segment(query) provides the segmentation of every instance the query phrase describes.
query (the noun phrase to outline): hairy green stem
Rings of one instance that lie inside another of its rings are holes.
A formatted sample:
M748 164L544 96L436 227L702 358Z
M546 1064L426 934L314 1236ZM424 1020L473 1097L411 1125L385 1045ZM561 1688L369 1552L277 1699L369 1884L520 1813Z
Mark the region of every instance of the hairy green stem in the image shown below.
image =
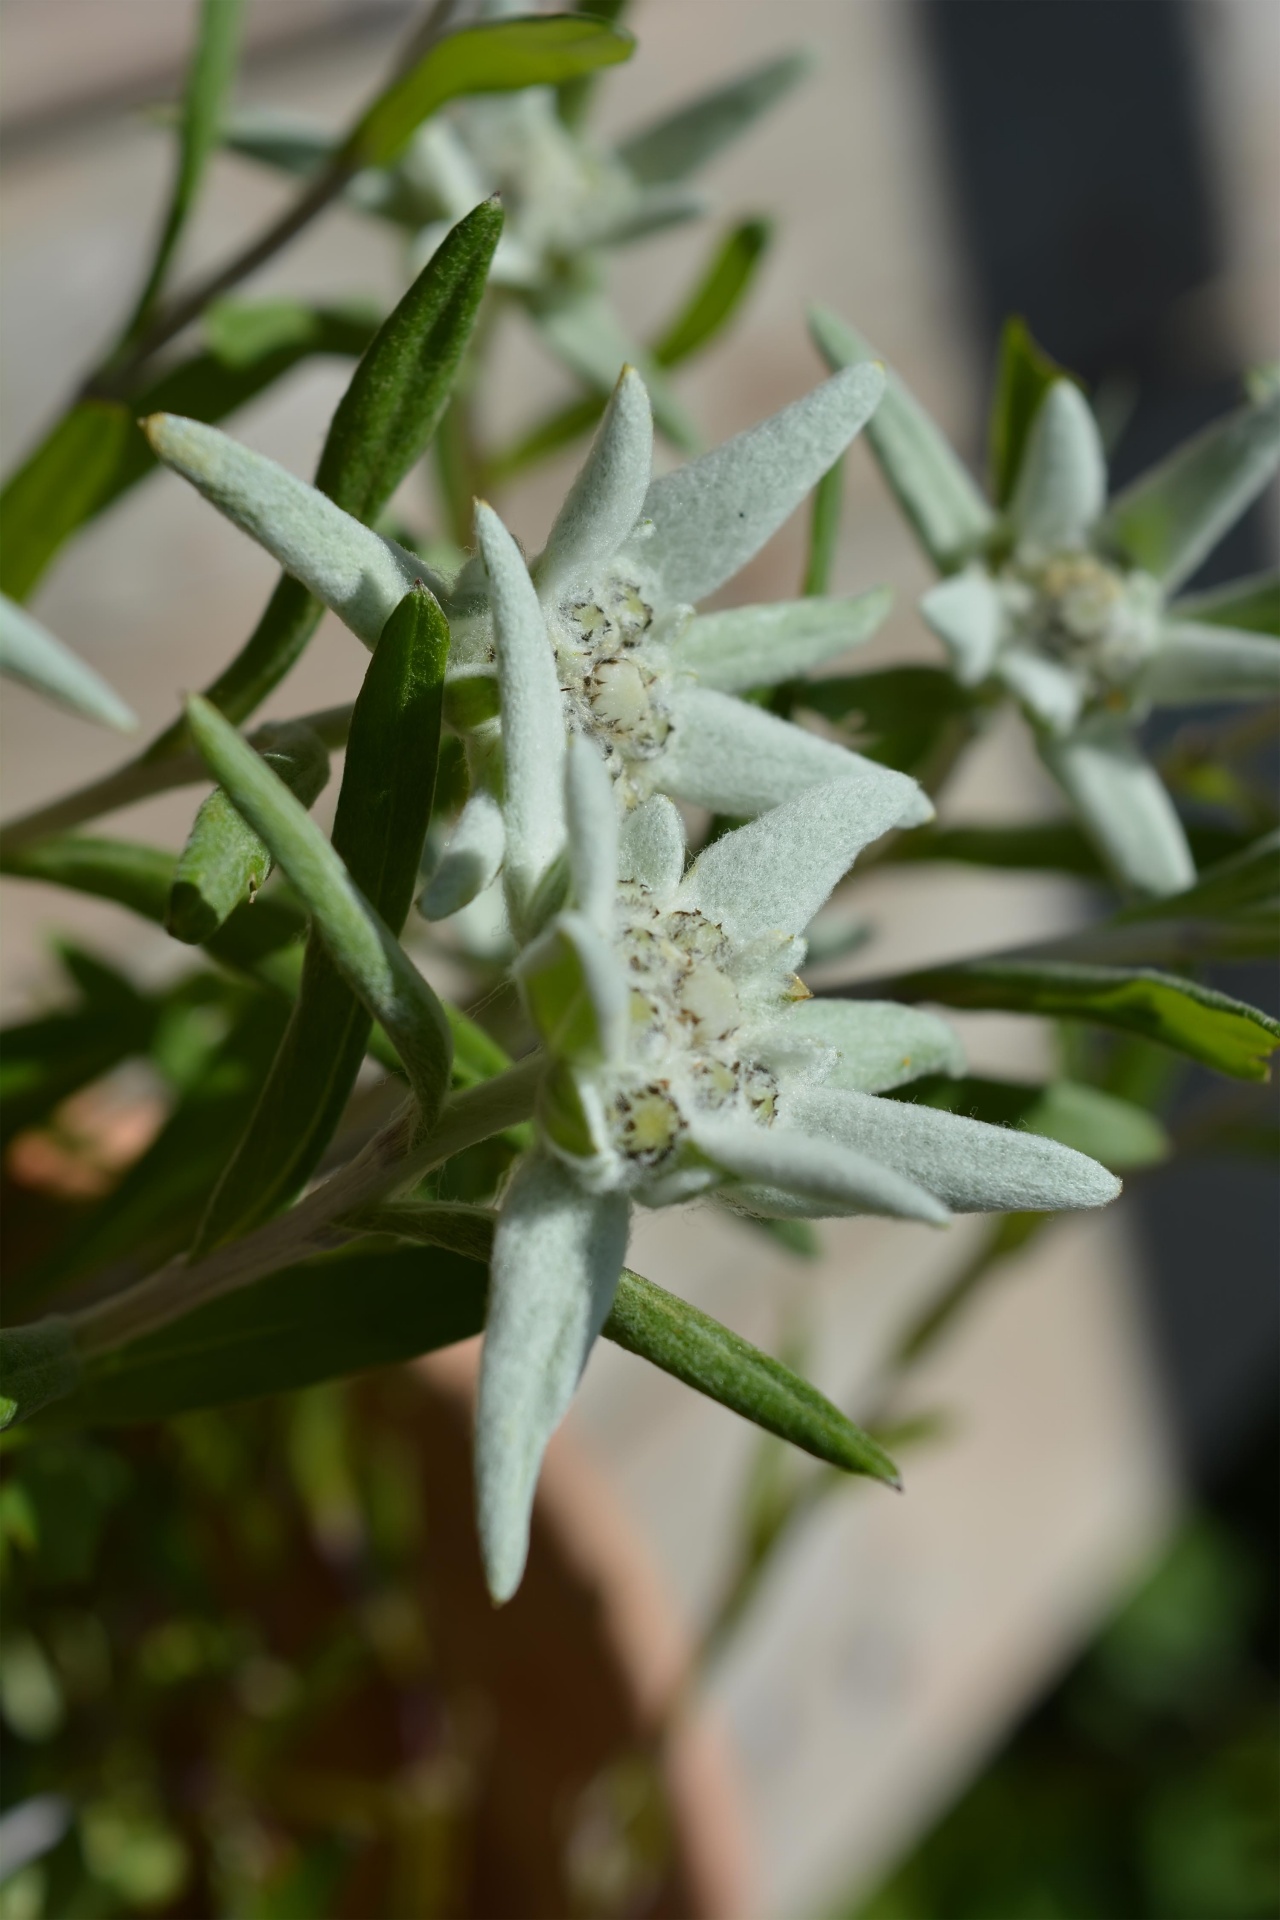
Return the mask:
M460 1152L530 1116L545 1061L536 1053L493 1079L458 1093L446 1103L433 1129L420 1141L411 1145L417 1111L411 1102L361 1153L282 1216L192 1265L179 1258L131 1288L68 1317L78 1354L82 1359L109 1351L168 1324L211 1300L242 1288L278 1269L340 1244L357 1230L343 1224L344 1218L389 1195Z
M44 838L165 791L209 781L206 764L192 748L184 747L153 759L151 746L125 765L46 806L18 818L0 828L0 858ZM298 723L310 727L329 747L340 748L345 744L353 706L347 704L299 716Z

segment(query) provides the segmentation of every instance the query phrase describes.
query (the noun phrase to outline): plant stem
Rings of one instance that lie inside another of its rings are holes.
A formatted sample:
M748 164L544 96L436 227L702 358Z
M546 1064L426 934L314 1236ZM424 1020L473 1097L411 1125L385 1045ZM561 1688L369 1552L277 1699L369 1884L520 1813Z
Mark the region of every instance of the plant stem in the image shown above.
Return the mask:
M22 847L164 791L210 780L208 769L193 749L185 747L153 759L154 743L125 765L52 803L6 824L0 831L0 861ZM299 716L299 723L311 727L331 748L345 745L352 709L349 704Z
M68 1317L79 1355L83 1360L112 1350L185 1316L196 1308L315 1253L331 1250L358 1230L343 1224L343 1218L388 1195L461 1151L530 1116L544 1061L535 1053L493 1079L453 1096L426 1138L410 1146L416 1111L411 1103L359 1155L282 1216L192 1265L175 1260L137 1285Z

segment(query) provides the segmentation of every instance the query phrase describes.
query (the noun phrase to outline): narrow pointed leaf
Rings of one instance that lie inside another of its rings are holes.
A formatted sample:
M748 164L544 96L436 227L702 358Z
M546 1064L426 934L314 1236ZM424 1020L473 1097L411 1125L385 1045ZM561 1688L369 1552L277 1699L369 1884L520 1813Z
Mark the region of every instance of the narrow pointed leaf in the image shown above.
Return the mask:
M839 544L844 485L844 460L838 460L816 485L811 501L809 544L802 586L805 596L821 596L829 592Z
M128 342L143 330L166 280L176 250L199 193L207 163L218 144L224 104L235 73L245 0L203 0L195 49L188 75L181 115L176 173L150 268L124 337Z
M707 270L650 349L655 362L666 369L682 363L723 333L750 292L771 239L772 228L768 220L752 219L731 230L713 256Z
M0 594L0 673L25 684L49 699L80 716L122 731L131 731L138 725L136 716L105 679L10 598Z
M679 668L693 673L703 685L727 692L739 692L797 677L869 639L886 618L893 601L888 588L876 588L859 596L840 599L815 598L738 608L697 616L686 624L672 645L672 657Z
M73 406L5 484L0 500L6 533L0 558L0 590L19 601L24 601L65 539L96 510L109 487L121 453L134 429L130 410L117 402L85 400Z
M1041 739L1040 755L1076 806L1083 823L1112 872L1123 885L1148 894L1175 894L1195 881L1195 865L1176 809L1158 774L1143 757L1129 730L1122 724L1103 721L1063 739Z
M400 932L411 902L433 806L448 630L436 603L421 589L405 599L386 625L370 662L353 714L331 846L392 935ZM337 1128L369 1043L371 1013L349 986L321 938L311 936L297 1000L253 1117L210 1202L195 1249L198 1255L253 1227L294 1196L314 1171Z
M1002 509L1008 505L1022 460L1030 428L1047 390L1054 382L1069 376L1035 342L1024 320L1015 316L1006 321L1001 336L995 395L990 425L989 458L995 504Z
M206 944L239 905L251 903L272 870L271 853L219 787L202 804L175 869L165 919L166 930L175 938L190 944ZM271 736L254 744L264 760L307 810L329 781L329 756L323 742L303 723L283 723L265 731Z
M4 1428L71 1394L77 1384L79 1367L67 1321L47 1318L32 1325L0 1329L0 1428Z
M1170 592L1191 575L1224 534L1263 489L1280 464L1280 392L1246 406L1205 429L1127 487L1112 502L1099 533L1134 565L1156 576Z
M280 781L210 705L197 697L188 702L187 718L197 745L237 808L263 838L314 916L315 924L339 970L373 1017L379 1020L403 1060L427 1126L434 1118L448 1088L452 1042L440 1002L380 918L355 886L338 854Z
M1255 575L1203 593L1178 599L1168 610L1171 619L1206 623L1273 636L1280 637L1280 573Z
M477 1405L475 1468L479 1533L489 1590L499 1604L512 1596L523 1572L536 1482L546 1444L567 1409L586 1361L611 1307L626 1248L629 1208L622 1194L586 1195L561 1163L541 1155L521 1163L505 1198L494 1239L488 1308Z
M1102 511L1106 498L1106 463L1100 435L1089 404L1073 382L1061 378L1048 387L1029 429L1010 507L1010 520L1020 540L1048 552L1084 546L1087 536Z
M740 137L758 118L789 92L812 67L809 55L794 52L756 68L630 136L616 151L634 178L649 184L682 180L709 162L723 147Z
M885 395L868 432L868 441L890 487L938 570L949 573L965 563L991 534L995 517L947 440L898 376L890 370ZM873 359L872 349L852 328L826 309L813 310L809 320L816 344L831 368L842 368Z
M557 85L629 58L635 46L631 36L588 16L565 15L499 20L461 29L437 41L365 111L340 150L339 160L350 167L385 166L397 158L419 123L458 95L513 91L532 86Z
M656 575L668 600L697 602L737 573L791 515L873 414L885 387L882 370L866 364L841 372L770 418L652 484L643 509L654 530L637 551L640 565Z
M1232 1077L1249 1080L1267 1079L1267 1059L1280 1043L1280 1023L1264 1012L1199 983L1150 968L1110 966L1074 961L999 954L866 983L866 990L878 997L931 1001L950 1006L1026 1013L1079 1020L1142 1035Z

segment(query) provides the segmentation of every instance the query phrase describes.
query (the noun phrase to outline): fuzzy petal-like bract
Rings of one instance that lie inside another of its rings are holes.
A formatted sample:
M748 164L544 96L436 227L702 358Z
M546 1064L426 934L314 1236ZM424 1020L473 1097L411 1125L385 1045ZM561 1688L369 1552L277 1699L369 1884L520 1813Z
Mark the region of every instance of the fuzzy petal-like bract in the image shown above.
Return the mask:
M657 795L630 811L620 823L619 879L638 884L661 901L665 901L676 889L682 876L686 851L683 825L676 807L666 796Z
M990 674L998 652L1002 629L1002 612L998 592L987 570L972 566L942 581L923 595L919 608L926 622L943 641L950 655L955 677L964 686L976 686Z
M796 1036L837 1051L837 1065L823 1080L825 1086L869 1093L884 1092L927 1074L961 1075L967 1066L958 1037L943 1020L917 1007L891 1002L825 999L812 999L792 1006L777 1022L776 1032L783 1037Z
M817 1128L809 1132L700 1118L690 1129L700 1151L749 1189L777 1189L827 1213L868 1212L945 1225L949 1211L929 1190L884 1162L874 1152L852 1151Z
M169 414L156 414L143 423L156 457L189 481L228 518L263 546L281 566L335 613L371 649L393 611L418 581L443 598L444 586L418 558L364 526L321 493L275 463L206 424Z
M476 508L477 536L487 574L497 645L497 660L503 721L505 861L509 908L518 933L529 932L522 924L539 884L565 845L564 784L565 740L562 700L552 646L534 586L516 543L494 511L481 501Z
M1083 547L1089 532L1103 510L1106 497L1106 462L1100 434L1090 406L1078 387L1069 380L1057 380L1047 390L1030 428L1010 508L1010 518L1021 542L1047 552Z
M652 534L634 547L638 563L656 577L667 601L695 603L736 574L795 510L874 412L885 386L882 368L868 364L840 372L789 406L708 453L652 483L644 505L644 518L652 524Z
M468 798L442 856L419 901L419 909L429 921L447 918L475 900L496 878L501 869L505 844L505 833L500 801L486 789L480 787Z
M1175 894L1195 882L1195 865L1174 804L1156 771L1148 764L1123 721L1104 719L1063 738L1041 738L1040 756L1076 806L1087 829L1119 882L1145 894Z
M732 816L750 818L802 794L816 784L854 774L868 763L842 746L769 713L759 707L711 689L688 685L675 690L669 700L674 726L659 764L659 786L675 797Z
M873 1155L938 1196L955 1212L1087 1208L1106 1204L1120 1192L1120 1182L1105 1167L1081 1153L1029 1132L997 1127L931 1107L828 1087L798 1088L788 1102L788 1124L838 1140L854 1151Z
M812 597L795 601L736 608L699 616L688 622L671 645L675 666L693 673L701 684L730 694L794 678L862 643L881 625L893 601L888 588L877 588L856 597L837 599Z
M515 1592L524 1569L534 1494L545 1446L568 1407L591 1348L609 1312L625 1253L629 1210L623 1195L587 1196L566 1168L541 1152L520 1163L505 1199L494 1238L476 1425L476 1475L479 1531L487 1581L494 1600L501 1604Z
M571 880L575 901L584 918L606 939L612 936L619 857L619 824L612 782L599 752L580 734L569 741L566 768L566 802Z
M1271 635L1187 621L1166 623L1162 630L1160 647L1147 666L1140 681L1142 694L1157 704L1171 705L1219 701L1277 699L1280 695L1280 644Z
M648 392L639 374L628 366L621 375L589 453L555 521L543 553L532 570L543 598L585 582L613 558L638 519L651 480L653 429Z
M764 933L800 934L865 847L894 826L917 823L928 804L914 780L868 761L856 761L847 777L814 787L707 847L685 878L677 895L680 906L697 910L722 925L732 941L742 946Z

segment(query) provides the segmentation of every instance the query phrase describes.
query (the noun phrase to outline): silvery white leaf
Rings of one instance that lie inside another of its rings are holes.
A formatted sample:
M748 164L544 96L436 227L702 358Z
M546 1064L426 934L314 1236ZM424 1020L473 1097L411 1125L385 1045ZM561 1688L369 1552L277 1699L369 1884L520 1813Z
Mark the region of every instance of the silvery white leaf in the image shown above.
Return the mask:
M651 477L653 428L648 395L643 381L634 368L624 367L587 457L555 521L543 552L531 571L544 601L592 578L614 557L639 517Z
M637 563L656 577L667 603L695 603L737 573L791 515L874 412L884 387L883 370L868 364L839 373L783 410L651 485L643 510L653 533L634 550Z
M436 113L419 126L395 171L403 181L450 226L480 204L493 189L493 182L486 180L454 126L444 117Z
M266 457L247 448L211 426L175 415L157 414L142 423L157 458L193 484L220 511L267 550L281 566L326 605L371 649L392 611L419 580L440 597L447 591L420 559L368 529L325 496Z
M1019 542L1046 552L1083 547L1106 502L1106 456L1093 412L1079 388L1069 380L1057 380L1047 389L1030 428L1010 507L1010 518Z
M1121 1183L1099 1163L1059 1143L1021 1130L996 1127L945 1111L864 1093L821 1087L801 1087L788 1102L788 1124L836 1138L853 1151L871 1154L941 1197L953 1211L1048 1210L1105 1205L1120 1192Z
M717 840L702 852L678 889L679 906L697 910L721 924L737 946L774 931L800 935L865 846L896 825L917 818L922 790L907 776L850 755L853 764L846 777L817 786Z
M656 795L625 814L620 826L619 878L636 883L664 902L676 889L682 876L686 851L683 825L677 808L665 795Z
M1160 647L1147 664L1139 682L1141 694L1157 704L1171 705L1219 701L1280 698L1280 644L1270 635L1221 626L1171 620L1162 626Z
M1195 882L1195 865L1176 809L1157 773L1143 757L1129 730L1120 721L1102 720L1064 738L1042 738L1039 744L1042 758L1075 805L1085 827L1114 874L1126 886L1154 895L1176 893Z
M671 643L671 658L676 668L693 673L702 685L730 694L796 677L867 640L885 619L893 600L889 588L876 588L859 596L836 599L812 597L795 601L736 608L695 617L687 622Z
M868 428L868 442L890 486L930 557L943 573L962 565L982 545L994 526L994 515L948 441L894 370L888 370L886 393ZM835 314L819 307L810 313L810 329L819 351L834 370L877 358L867 342Z
M569 742L566 765L566 803L570 868L575 902L583 915L605 938L612 938L619 865L619 822L612 781L598 750L584 736L574 736Z
M668 702L674 724L658 765L658 784L674 797L736 817L752 817L829 780L852 775L869 763L842 746L755 706L714 690L688 685L675 689Z
M746 1122L726 1122L700 1116L691 1126L691 1136L700 1151L749 1190L774 1190L832 1214L866 1211L941 1225L948 1220L948 1209L924 1187L883 1162L814 1131L802 1132L781 1126L765 1127ZM756 1210L744 1195L730 1194L723 1196Z
M494 881L502 866L505 838L501 805L495 796L484 788L476 788L466 802L441 859L418 901L419 911L429 920L444 920L472 902Z
M980 566L970 566L940 582L924 594L919 604L924 620L946 645L957 680L964 686L975 686L988 677L994 665L1002 636L1003 617L1000 596L988 573Z
M1055 733L1065 733L1075 726L1084 705L1085 687L1081 676L1066 665L1025 647L1010 646L998 655L995 671L997 675L1040 723Z
M487 571L495 632L501 701L504 768L505 875L512 921L518 936L529 932L522 922L539 885L565 844L564 786L565 740L562 701L554 654L536 591L515 541L494 511L481 501L476 506L476 527L480 551Z
M6 596L0 595L0 673L19 681L83 717L128 733L137 727L137 717L106 680L22 608Z
M582 1191L570 1172L549 1156L537 1153L519 1164L503 1204L494 1240L476 1424L476 1474L479 1531L489 1593L499 1604L513 1595L523 1574L536 1483L547 1441L566 1411L591 1348L609 1312L626 1249L628 1208L622 1195L589 1196Z
M638 193L619 205L602 204L598 207L586 207L575 226L574 239L581 248L620 247L672 226L705 216L710 209L705 195L680 186L658 186Z
M782 1037L797 1036L837 1051L838 1063L822 1083L828 1087L873 1093L884 1092L922 1076L935 1074L962 1075L967 1064L957 1035L943 1020L917 1007L897 1003L816 998L795 1004L777 1019L776 1032Z
M758 117L772 107L811 67L810 56L792 52L703 95L652 125L633 134L617 148L618 156L635 179L649 184L682 180L706 163L726 145L739 138Z
M1189 576L1268 483L1280 464L1280 392L1241 408L1174 450L1166 459L1142 475L1113 500L1098 534L1159 580L1170 593Z
M559 914L539 937L522 951L514 969L530 1014L551 1057L587 1069L621 1058L625 1041L628 1009L627 982L613 944L580 913L569 911Z

